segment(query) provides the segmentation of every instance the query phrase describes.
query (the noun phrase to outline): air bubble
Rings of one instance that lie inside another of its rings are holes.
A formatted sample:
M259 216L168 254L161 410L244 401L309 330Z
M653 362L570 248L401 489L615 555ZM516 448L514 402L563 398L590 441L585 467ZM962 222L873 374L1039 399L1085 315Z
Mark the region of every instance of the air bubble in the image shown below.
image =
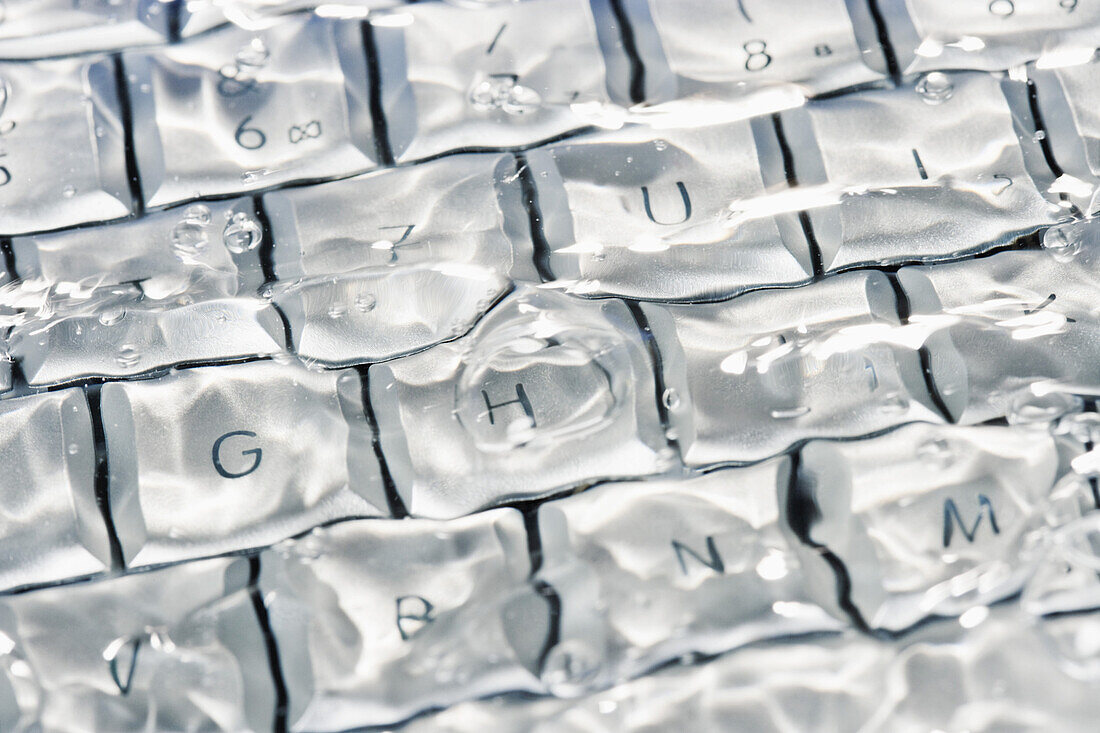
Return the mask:
M542 100L535 90L518 84L516 77L512 75L494 75L474 83L469 94L469 100L475 109L483 111L500 110L510 115L519 116L533 112L541 106Z
M770 412L771 417L775 419L794 419L808 414L812 409L808 406L795 406L797 407L787 408L775 409Z
M62 191L63 196L66 198L72 198L76 195L77 191L76 187L70 184L65 186Z
M920 460L938 469L944 469L950 466L955 460L955 455L950 443L944 439L933 439L925 442L918 446L916 454Z
M567 640L554 647L547 655L541 676L544 683L552 694L558 697L573 697L583 694L594 682L600 668L600 664L591 645L575 640Z
M355 306L358 311L365 313L372 311L375 307L377 303L376 299L372 294L364 293L357 296L355 300Z
M117 309L113 310L105 311L99 315L98 319L101 324L105 326L111 326L117 323L123 319L125 315L125 310L121 309Z
M950 99L954 92L954 86L949 76L941 72L932 72L922 76L916 86L917 93L929 104L940 104Z
M123 368L130 368L136 365L140 360L141 356L139 351L134 346L126 344L120 347L115 357L116 362Z
M341 303L334 303L329 306L327 313L328 317L335 320L343 317L347 313L347 308Z
M654 145L657 151L663 151L667 149L668 145L667 141L663 140L655 140Z
M1052 227L1045 232L1042 239L1042 247L1052 255L1058 262L1067 262L1073 259L1082 249L1082 241L1079 228L1067 226Z
M680 397L676 389L672 388L669 388L663 391L662 400L665 407L670 410L677 410L680 406L681 402Z
M245 212L237 212L229 219L223 231L223 241L227 249L231 252L238 254L255 249L262 241L263 233L259 223Z
M210 222L210 211L206 206L200 205L189 206L185 211L181 219L172 229L170 235L172 245L180 259L186 260L197 255L204 249L208 242L206 228Z

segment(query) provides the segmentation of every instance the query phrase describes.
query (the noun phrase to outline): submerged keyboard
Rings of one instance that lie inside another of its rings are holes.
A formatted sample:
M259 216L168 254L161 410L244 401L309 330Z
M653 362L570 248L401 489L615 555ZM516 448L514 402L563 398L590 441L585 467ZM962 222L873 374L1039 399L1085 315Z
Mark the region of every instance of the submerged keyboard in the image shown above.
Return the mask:
M1095 731L1100 702L1100 227L1099 2L1089 0L45 0L0 0L0 731L73 733L148 731L755 732Z

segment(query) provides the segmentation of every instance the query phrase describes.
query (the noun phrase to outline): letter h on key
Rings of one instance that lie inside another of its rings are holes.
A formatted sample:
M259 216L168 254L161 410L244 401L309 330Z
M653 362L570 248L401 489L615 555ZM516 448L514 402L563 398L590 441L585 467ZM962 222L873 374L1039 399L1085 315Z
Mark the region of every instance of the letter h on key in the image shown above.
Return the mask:
M518 404L530 420L532 428L537 426L530 401L527 396L522 383L515 384L516 399L506 401L499 403L491 403L488 394L486 390L480 390L486 405L490 424L495 426L494 409L506 406L512 404Z

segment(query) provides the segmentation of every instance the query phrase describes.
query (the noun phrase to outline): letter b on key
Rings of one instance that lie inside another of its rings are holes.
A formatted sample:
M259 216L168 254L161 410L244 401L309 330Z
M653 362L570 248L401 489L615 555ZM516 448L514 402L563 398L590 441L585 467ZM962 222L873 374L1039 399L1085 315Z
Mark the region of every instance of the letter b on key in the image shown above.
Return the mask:
M214 443L212 449L212 462L218 474L225 478L240 478L254 472L260 465L262 458L262 449L257 447L241 451L240 456L253 456L252 464L242 471L231 471L226 469L221 460L223 443L228 439L238 436L253 438L257 437L255 433L248 431L231 431L219 437Z

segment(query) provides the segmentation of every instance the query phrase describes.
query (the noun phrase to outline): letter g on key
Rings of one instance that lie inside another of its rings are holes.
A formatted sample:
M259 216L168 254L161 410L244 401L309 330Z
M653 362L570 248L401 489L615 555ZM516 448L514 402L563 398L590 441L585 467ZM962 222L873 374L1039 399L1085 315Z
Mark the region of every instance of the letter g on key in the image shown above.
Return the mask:
M245 470L236 472L227 470L221 463L221 450L223 442L230 438L238 436L256 438L256 434L250 431L231 431L219 437L214 443L212 449L212 462L217 472L223 477L232 479L245 476L255 471L260 465L262 458L262 448L253 448L241 451L241 456L255 456L252 464Z

